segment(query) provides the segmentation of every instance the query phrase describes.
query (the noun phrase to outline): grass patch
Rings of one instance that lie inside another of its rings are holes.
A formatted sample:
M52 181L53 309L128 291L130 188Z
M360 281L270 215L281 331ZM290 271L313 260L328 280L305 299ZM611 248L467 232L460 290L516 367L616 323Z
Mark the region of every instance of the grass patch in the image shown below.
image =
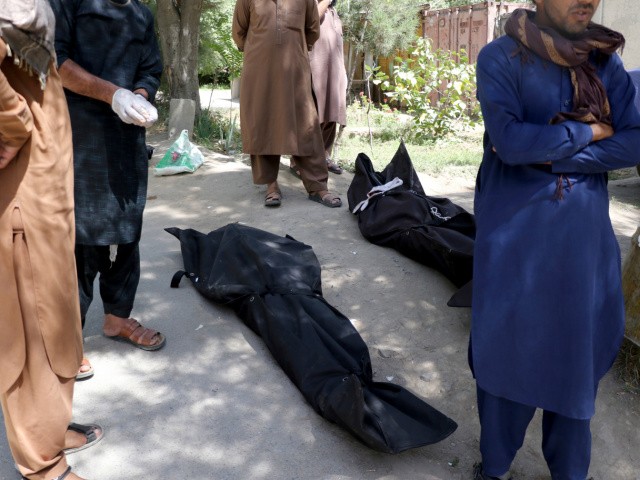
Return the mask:
M637 345L625 338L617 358L616 363L617 371L620 378L628 389L635 393L640 393L640 349Z
M640 208L640 198L633 197L627 196L622 197L612 193L610 193L610 198L611 202L622 206L627 209L634 208Z
M334 153L334 159L342 166L353 173L358 154L364 153L371 159L376 171L380 171L390 162L402 139L410 138L411 117L385 104L378 106L374 104L363 95L347 107L347 126ZM475 129L459 131L445 137L419 143L407 141L405 143L413 164L416 171L432 174L438 174L449 168L456 170L468 170L474 176L482 158L482 128Z
M621 180L621 179L632 178L636 176L640 173L635 166L630 168L627 168L610 171L608 176L610 181Z
M450 167L467 167L475 172L480 164L483 152L482 147L482 130L475 130L471 132L461 132L456 135L437 140L424 144L406 144L406 146L416 171L432 174L437 174ZM377 132L374 134L372 150L369 140L368 132L356 131L350 131L348 127L343 134L338 150L338 156L337 161L348 170L354 171L355 160L360 152L364 153L371 159L376 171L380 171L389 163L396 151L402 138L402 131L398 131L396 135L385 134L385 138L380 138Z
M229 154L233 154L242 150L237 114L235 112L229 119L229 115L220 111L203 110L196 119L194 127L194 138L195 142L213 150Z

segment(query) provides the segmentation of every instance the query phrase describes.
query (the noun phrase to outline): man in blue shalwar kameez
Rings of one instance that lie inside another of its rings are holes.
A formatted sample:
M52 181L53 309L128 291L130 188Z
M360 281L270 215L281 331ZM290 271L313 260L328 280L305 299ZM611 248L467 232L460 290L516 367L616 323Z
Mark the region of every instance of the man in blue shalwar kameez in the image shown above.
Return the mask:
M536 13L517 9L506 24L506 35L490 43L479 54L477 70L478 94L485 122L485 152L477 179L475 205L477 228L474 258L474 282L470 361L476 381L481 429L480 448L483 462L475 467L475 479L505 478L537 407L544 410L542 451L554 480L587 478L591 449L590 419L594 414L597 385L614 361L623 336L624 317L621 284L620 253L608 213L607 171L637 165L640 148L640 116L634 106L635 89L616 52L625 43L622 35L590 21L600 0L535 0Z

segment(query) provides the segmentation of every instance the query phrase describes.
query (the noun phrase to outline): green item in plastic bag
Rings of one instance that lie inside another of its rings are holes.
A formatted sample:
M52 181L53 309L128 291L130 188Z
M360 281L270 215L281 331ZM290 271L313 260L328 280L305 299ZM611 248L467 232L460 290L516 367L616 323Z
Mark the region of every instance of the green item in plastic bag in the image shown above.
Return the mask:
M155 168L155 176L171 175L185 172L192 173L204 162L203 156L198 147L192 144L188 137L188 130L183 130L180 135L167 151Z

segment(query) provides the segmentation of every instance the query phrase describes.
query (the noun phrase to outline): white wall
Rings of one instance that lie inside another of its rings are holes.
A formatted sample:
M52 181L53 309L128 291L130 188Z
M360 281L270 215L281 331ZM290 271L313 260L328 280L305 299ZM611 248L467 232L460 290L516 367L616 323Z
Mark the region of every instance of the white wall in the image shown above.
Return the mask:
M601 0L598 10L594 16L593 21L604 25L623 34L626 40L626 45L621 57L627 70L636 68L640 68L640 0Z

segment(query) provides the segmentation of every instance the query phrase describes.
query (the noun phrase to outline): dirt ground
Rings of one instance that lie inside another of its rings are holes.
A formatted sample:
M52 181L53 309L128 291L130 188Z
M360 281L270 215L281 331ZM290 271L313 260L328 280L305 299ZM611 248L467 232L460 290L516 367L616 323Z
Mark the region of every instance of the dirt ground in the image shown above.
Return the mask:
M279 173L284 205L276 210L262 207L264 188L252 185L249 165L241 156L229 157L205 151L206 162L196 173L156 178L150 169L150 185L141 247L142 277L134 314L147 324L166 333L169 342L163 350L150 354L102 337L99 306L92 305L85 330L85 349L97 372L94 378L76 385L75 422L100 421L107 433L102 444L69 457L75 472L91 479L293 479L470 480L472 466L480 457L478 449L479 426L475 404L475 387L466 360L471 311L445 306L455 287L441 275L390 250L370 244L359 233L356 217L346 207L346 195L352 174L331 175L330 185L345 201L343 208L329 209L308 201L300 183L283 164ZM178 242L162 230L166 227L194 228L205 233L234 221L279 234L291 236L312 246L322 267L323 291L327 301L350 318L369 347L376 378L403 385L458 422L458 430L443 442L394 455L375 453L314 413L272 359L260 340L228 311L204 300L184 279L179 289L169 289L170 276L182 266ZM640 396L625 386L612 370L602 381L593 423L593 456L590 474L596 480L640 480ZM612 182L612 216L622 249L626 251L640 218L640 209L627 202L640 200L640 177ZM515 480L538 480L550 478L541 453L540 417L535 418L511 471ZM427 194L446 197L472 211L473 178L451 174L434 177L420 175ZM6 443L0 442L0 480L17 479ZM151 168L170 144L158 137L149 139L156 149Z
M471 311L446 307L446 301L456 289L438 273L403 257L395 251L370 244L359 233L356 217L346 208L346 194L352 175L331 176L331 186L344 197L345 205L342 209L328 209L307 201L299 181L287 171L284 159L280 175L284 198L281 209L268 210L261 206L264 188L251 185L248 163L241 155L231 159L211 155L207 164L193 177L155 179L152 185L158 197L149 203L152 210L177 205L181 211L189 205L193 213L191 220L179 222L204 232L237 221L283 235L288 234L312 246L321 263L325 298L350 318L369 346L376 378L404 385L453 418L460 425L453 435L439 444L404 453L394 459L407 458L406 470L385 462L374 462L369 470L358 475L345 470L346 478L406 479L410 478L469 479L473 463L479 459L478 446L479 427L475 405L474 383L467 365L467 345ZM601 383L597 413L593 421L593 459L590 474L596 480L614 479L627 480L640 479L640 397L622 383L612 370ZM623 254L628 250L631 236L640 222L640 186L639 176L611 182L612 207L611 212ZM541 437L540 420L537 416L512 467L513 479L534 480L549 478L540 447ZM430 195L447 197L469 210L473 210L473 178L452 172L435 177L420 175L425 191ZM291 478L335 478L329 474L323 475L299 473ZM353 451L356 463L362 460L362 448ZM204 216L196 213L205 211L215 215Z

